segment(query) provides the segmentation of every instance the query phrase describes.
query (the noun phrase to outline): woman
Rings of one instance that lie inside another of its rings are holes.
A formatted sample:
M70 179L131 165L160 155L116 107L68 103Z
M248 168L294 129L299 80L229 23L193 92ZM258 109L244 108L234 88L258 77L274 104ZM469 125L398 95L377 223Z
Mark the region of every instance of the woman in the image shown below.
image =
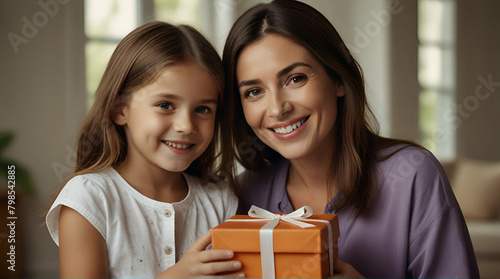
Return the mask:
M260 4L248 10L233 25L224 48L223 61L227 76L227 88L232 91L234 107L233 133L236 154L239 162L246 170L240 177L238 188L244 213L253 204L271 211L288 213L304 205L312 206L314 213L337 213L340 221L339 257L342 262L336 265L336 271L350 277L360 276L386 278L429 277L479 277L475 256L464 219L442 167L432 154L412 142L384 138L378 135L377 125L367 103L361 69L330 22L315 9L301 2L280 0L267 4Z

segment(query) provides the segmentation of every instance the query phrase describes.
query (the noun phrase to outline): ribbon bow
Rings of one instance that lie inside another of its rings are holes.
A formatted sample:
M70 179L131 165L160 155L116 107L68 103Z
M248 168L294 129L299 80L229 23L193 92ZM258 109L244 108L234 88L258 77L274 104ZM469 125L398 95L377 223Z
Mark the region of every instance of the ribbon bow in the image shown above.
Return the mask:
M297 220L301 220L306 219L311 216L313 212L312 208L308 206L304 206L298 209L291 213L287 214L274 214L264 209L258 207L253 204L247 214L251 217L256 218L263 220L270 220L272 221L265 225L274 228L280 221L280 220L288 222L298 226L302 228L314 227L314 225Z

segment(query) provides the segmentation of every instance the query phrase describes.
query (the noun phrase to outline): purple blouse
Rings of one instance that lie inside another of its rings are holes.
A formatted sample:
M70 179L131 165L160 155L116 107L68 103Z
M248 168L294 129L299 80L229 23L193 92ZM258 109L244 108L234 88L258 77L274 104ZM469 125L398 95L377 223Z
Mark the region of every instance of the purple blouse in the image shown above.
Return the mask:
M339 248L339 259L350 264L365 277L378 278L479 278L479 273L473 248L465 221L442 166L432 154L418 147L407 147L386 160L378 163L376 176L379 187L378 197L367 214L355 219L349 210L338 212L340 229ZM243 212L247 212L252 204L273 212L291 213L294 209L286 192L286 184L289 168L289 161L284 159L277 162L269 168L260 172L246 171L239 178L242 191L241 205ZM332 208L336 201L335 196L325 208L325 213L336 213Z

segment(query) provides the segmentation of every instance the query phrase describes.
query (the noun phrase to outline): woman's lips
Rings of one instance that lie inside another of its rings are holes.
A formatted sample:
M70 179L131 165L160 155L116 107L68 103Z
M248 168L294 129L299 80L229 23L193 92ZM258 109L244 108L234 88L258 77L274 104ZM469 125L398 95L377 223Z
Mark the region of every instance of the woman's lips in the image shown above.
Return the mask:
M307 119L308 121L309 116L303 118L291 121L287 123L280 125L275 126L271 128L270 129L278 139L283 140L289 140L299 135L304 128L305 124L307 124Z

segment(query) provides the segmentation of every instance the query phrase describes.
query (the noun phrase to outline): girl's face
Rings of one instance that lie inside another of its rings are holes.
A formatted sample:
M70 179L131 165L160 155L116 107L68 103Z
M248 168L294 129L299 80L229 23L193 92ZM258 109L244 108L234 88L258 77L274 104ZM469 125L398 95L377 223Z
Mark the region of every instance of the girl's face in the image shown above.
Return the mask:
M128 153L126 159L149 167L154 166L173 172L182 172L198 157L206 150L213 137L218 96L218 89L216 84L207 72L195 63L187 62L166 67L155 81L132 93L128 103L121 112L114 117L116 123L125 127L128 143Z
M334 134L333 128L337 114L337 98L344 95L344 87L331 80L321 65L305 48L282 36L274 35L266 35L262 39L247 46L243 49L237 62L236 75L246 121L256 134L264 143L278 152L287 159L296 159L323 154L331 154Z

